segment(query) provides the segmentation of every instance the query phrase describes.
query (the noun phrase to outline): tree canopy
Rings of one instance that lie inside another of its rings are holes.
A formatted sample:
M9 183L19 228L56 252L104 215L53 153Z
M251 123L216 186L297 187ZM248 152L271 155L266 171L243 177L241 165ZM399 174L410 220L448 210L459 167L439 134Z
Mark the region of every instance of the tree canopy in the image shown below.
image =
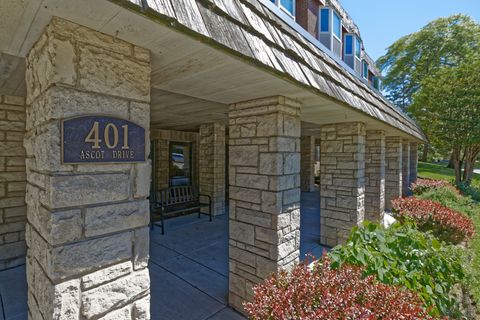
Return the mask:
M389 47L386 54L378 60L379 67L386 73L384 81L388 98L400 108L411 114L421 126L433 146L445 152L452 152L452 159L456 161L457 182L470 182L475 160L480 152L480 25L466 15L455 15L445 18L441 18L431 22L419 31L401 38ZM463 159L465 163L465 172L461 178L461 165Z

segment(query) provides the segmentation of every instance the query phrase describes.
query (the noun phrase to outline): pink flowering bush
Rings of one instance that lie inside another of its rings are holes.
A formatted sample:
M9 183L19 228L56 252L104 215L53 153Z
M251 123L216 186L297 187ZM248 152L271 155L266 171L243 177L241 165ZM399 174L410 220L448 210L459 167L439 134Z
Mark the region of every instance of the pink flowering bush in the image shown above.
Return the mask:
M332 269L330 265L330 259L325 255L322 260L315 262L313 268L309 268L308 263L302 263L294 268L291 273L281 272L277 275L273 275L262 283L254 287L254 297L253 302L243 304L251 320L281 320L285 319L312 320L322 319L327 320L350 319L375 320L373 319L394 320L435 319L426 312L418 295L408 290L395 286L379 283L374 276L363 277L364 267L344 265L337 269Z
M452 186L449 182L442 180L418 178L416 182L412 183L410 188L414 194L420 194L433 189L437 189L449 186Z
M463 214L441 205L440 203L434 201L412 197L406 198L397 198L392 201L392 209L394 217L401 222L408 221L412 221L423 231L427 231L431 230L438 238L447 242L456 244L472 238L475 233L475 228L473 222L470 218Z

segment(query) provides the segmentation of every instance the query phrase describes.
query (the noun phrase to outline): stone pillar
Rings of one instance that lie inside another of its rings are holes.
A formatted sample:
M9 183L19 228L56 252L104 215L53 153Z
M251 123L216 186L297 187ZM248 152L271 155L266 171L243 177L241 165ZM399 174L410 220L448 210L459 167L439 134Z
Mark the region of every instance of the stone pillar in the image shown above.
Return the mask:
M25 253L26 249L25 242L26 208L25 203L25 150L23 146L23 140L25 133L25 99L22 97L0 95L0 270L2 270L20 265L25 263Z
M349 235L352 227L360 225L364 219L365 208L364 204L365 196L365 124L357 122L325 125L321 127L320 176L321 218L320 242L328 246L333 246L343 243Z
M367 131L366 134L365 171L366 180L365 195L365 219L374 222L383 222L385 206L385 132L382 130L378 130L374 131Z
M199 137L199 190L201 194L205 194L211 196L212 206L212 215L219 215L225 213L225 192L226 188L225 173L225 124L213 123L215 124L206 124L200 126Z
M302 136L301 139L301 190L304 192L313 192L315 188L314 174L315 158L315 137L311 136Z
M118 39L54 17L27 56L27 112L25 146L27 157L27 212L28 222L26 231L27 253L28 309L30 319L149 319L150 284L148 267L149 247L149 207L148 200L151 168L150 163L126 164L89 164L69 165L61 163L60 119L89 114L104 114L128 119L146 128L149 134L150 94L150 55L148 51Z
M403 140L402 147L402 196L405 197L409 195L410 193L410 142L407 140Z
M386 156L385 179L385 207L387 210L391 210L391 200L400 197L402 194L402 138L397 136L390 136L386 138Z
M417 181L418 165L418 143L416 142L411 142L410 145L410 183L413 183Z
M229 290L229 304L236 309L243 312L242 302L253 298L252 286L264 279L272 273L283 269L288 270L299 261L300 228L300 105L295 101L281 96L277 96L231 105L229 115L229 168L230 193Z

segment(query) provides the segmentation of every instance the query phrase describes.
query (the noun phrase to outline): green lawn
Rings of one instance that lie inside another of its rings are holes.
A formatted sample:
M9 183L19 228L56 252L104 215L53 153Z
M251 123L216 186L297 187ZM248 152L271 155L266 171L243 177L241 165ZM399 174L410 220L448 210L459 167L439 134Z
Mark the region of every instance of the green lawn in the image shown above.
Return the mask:
M469 277L469 281L468 285L477 305L480 305L480 204L476 203L466 205L463 201L459 201L453 209L463 212L471 216L476 226L477 234L470 244L470 249L473 260L468 268L467 266ZM454 179L454 170L446 168L442 165L420 162L418 168L418 173L419 177L447 180L453 183ZM476 174L472 184L473 188L480 192L480 175Z
M434 179L449 180L447 181L453 182L455 177L454 170L445 167L445 164L436 164L421 162L419 162L418 167L418 173L419 177L429 178ZM472 185L480 189L480 174L474 174L474 180ZM476 163L479 167L480 169L480 164Z

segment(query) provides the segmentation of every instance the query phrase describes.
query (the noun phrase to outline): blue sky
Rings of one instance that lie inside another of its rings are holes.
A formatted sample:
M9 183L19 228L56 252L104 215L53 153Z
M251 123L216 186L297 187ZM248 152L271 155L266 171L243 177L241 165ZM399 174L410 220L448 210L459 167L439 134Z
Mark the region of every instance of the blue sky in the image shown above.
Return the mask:
M396 40L402 36L409 34L418 30L429 22L439 17L443 17L458 13L462 13L470 15L478 22L480 22L480 0L405 0L401 1L383 0L339 0L343 6L352 17L359 27L366 50L372 58L376 59L385 53L385 49Z

